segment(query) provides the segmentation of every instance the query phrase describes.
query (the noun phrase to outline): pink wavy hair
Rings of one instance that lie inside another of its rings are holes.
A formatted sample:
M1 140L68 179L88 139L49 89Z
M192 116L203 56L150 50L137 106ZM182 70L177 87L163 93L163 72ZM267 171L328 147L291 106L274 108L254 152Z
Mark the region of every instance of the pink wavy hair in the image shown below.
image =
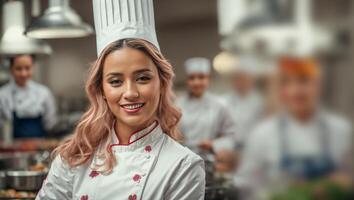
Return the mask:
M97 167L103 167L102 173L110 173L117 162L114 155L108 150L111 143L112 133L111 129L115 119L103 97L102 78L103 68L106 57L114 51L124 48L130 48L142 51L152 59L158 70L161 87L161 95L157 113L158 120L164 133L177 140L180 140L180 133L177 127L177 124L181 116L180 110L174 105L173 101L175 97L172 88L174 76L173 68L155 46L145 40L137 39L124 39L113 43L105 48L93 65L90 68L86 85L86 92L88 96L90 104L88 110L84 113L75 130L73 136L65 141L52 152L54 156L60 155L63 160L71 167L79 166L88 163L96 154L104 162L100 164L96 164Z

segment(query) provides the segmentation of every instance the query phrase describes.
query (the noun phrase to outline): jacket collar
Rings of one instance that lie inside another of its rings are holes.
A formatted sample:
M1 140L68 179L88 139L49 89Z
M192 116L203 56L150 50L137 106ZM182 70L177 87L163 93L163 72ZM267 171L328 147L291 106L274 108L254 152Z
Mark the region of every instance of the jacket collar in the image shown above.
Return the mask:
M151 145L156 141L160 139L163 135L163 132L160 125L157 120L152 123L152 124L145 128L141 130L135 131L137 132L132 133L129 139L129 143L127 144L120 144L114 128L112 126L112 143L110 146L110 150L121 152L129 151L133 151L140 148L144 149L147 146Z
M19 91L28 89L34 86L32 85L34 84L32 80L28 80L26 85L23 87L18 86L13 77L11 77L9 81L9 84L14 91Z

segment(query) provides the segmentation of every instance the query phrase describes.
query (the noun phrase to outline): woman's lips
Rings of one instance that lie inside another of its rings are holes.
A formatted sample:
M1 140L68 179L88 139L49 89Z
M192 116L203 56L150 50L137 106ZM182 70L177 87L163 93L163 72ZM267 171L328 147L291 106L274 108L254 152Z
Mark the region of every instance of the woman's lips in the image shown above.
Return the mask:
M130 113L130 114L139 112L145 104L146 103L137 103L133 104L127 104L121 105L121 106L125 112Z

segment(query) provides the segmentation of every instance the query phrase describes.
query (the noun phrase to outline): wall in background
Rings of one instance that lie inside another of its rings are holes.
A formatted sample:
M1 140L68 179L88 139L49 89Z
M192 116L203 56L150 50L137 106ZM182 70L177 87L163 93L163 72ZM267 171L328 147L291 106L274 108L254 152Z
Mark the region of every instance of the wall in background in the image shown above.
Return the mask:
M176 89L183 89L185 79L183 65L185 59L192 56L204 56L211 59L220 51L219 46L219 38L217 32L216 5L216 0L155 0L155 11L156 25L161 48L164 54L171 62L175 68L176 75ZM77 39L57 39L48 41L52 46L54 54L50 57L39 60L37 69L38 73L37 79L50 87L56 96L61 97L67 97L80 98L85 96L84 87L84 82L89 65L96 59L95 36ZM349 53L332 64L327 82L327 102L337 110L341 111L352 118L354 123L354 90L351 88L354 84L354 69L353 65L354 61L351 55L354 53L353 45L351 43ZM354 30L352 23L354 21L353 4L351 0L340 0L336 1L326 0L315 0L315 8L316 19L337 28L343 27L349 29L351 38L353 38ZM72 7L82 16L83 20L93 25L92 6L90 0L72 0ZM213 84L211 90L221 92L226 90L225 83L214 71L213 77ZM42 10L46 8L47 4L47 0L42 0ZM29 1L25 1L27 5Z

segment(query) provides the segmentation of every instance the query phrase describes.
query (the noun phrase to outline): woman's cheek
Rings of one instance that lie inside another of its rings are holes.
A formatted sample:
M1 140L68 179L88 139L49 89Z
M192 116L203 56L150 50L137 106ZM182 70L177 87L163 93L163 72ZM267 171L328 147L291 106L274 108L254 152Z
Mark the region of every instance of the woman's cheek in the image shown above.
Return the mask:
M104 89L105 97L108 103L109 104L110 104L111 109L115 106L119 106L119 101L121 94L121 92L119 88L116 88L109 86L105 88Z
M140 89L140 94L144 99L144 101L148 101L150 105L154 105L158 104L159 99L160 95L160 89L159 84L153 83L155 84L150 84L142 85Z

